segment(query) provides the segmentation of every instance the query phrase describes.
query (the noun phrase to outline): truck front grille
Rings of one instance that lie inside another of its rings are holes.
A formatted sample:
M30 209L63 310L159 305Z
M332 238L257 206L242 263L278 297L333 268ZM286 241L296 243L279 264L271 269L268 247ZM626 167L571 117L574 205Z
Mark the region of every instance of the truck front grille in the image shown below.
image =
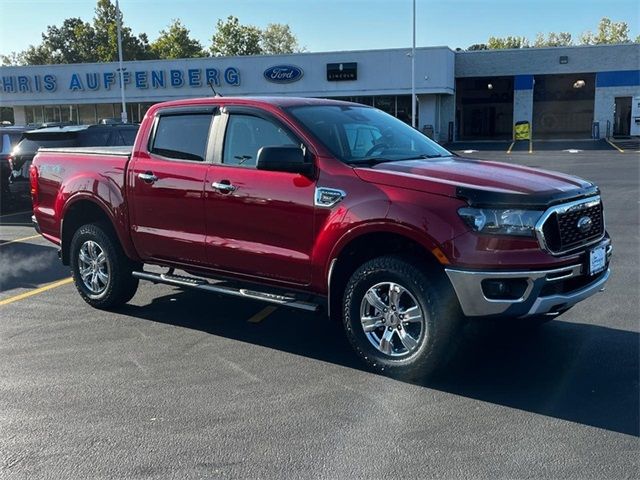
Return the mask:
M603 209L600 196L582 201L554 207L548 211L541 229L542 239L547 250L555 254L563 253L593 242L601 238L605 232ZM584 224L590 224L587 229Z

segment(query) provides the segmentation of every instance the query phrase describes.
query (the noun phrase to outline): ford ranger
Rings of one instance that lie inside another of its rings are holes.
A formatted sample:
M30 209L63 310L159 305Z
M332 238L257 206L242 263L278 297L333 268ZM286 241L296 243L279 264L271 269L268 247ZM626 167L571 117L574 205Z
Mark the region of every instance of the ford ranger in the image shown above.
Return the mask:
M604 288L610 274L611 241L605 229L602 200L595 184L569 175L508 164L460 158L402 122L374 108L340 101L296 98L214 98L171 101L150 107L142 123L133 147L40 149L29 172L35 227L46 238L59 246L62 263L70 266L77 290L87 304L109 310L132 299L141 280L256 300L308 311L323 311L340 320L355 351L372 369L395 375L427 374L437 368L450 350L462 321L472 318L502 318L514 323L547 321Z

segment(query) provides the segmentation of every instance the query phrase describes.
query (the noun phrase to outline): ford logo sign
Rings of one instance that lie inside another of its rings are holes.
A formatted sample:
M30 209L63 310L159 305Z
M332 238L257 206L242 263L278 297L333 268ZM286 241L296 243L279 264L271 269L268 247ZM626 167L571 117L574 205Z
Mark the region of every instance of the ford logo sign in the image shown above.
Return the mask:
M579 229L581 233L586 233L590 231L592 227L592 219L588 216L583 216L578 220L577 225L578 231Z
M289 65L278 65L267 68L264 72L265 79L274 83L291 83L300 80L303 76L303 70L297 66Z

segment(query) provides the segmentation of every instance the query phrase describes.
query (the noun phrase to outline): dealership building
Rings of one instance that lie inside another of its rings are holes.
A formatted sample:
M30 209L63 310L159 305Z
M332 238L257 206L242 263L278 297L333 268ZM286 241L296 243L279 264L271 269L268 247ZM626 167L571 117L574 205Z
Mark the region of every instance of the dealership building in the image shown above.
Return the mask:
M440 141L463 140L511 139L515 123L528 122L534 138L601 138L607 136L640 135L640 44L591 46L479 51L454 51L447 47L418 48L415 52L415 90L417 97L417 126ZM411 111L411 49L388 49L381 50L305 53L270 56L249 56L124 62L123 80L129 121L139 122L151 104L172 99L213 95L210 84L223 96L266 95L287 95L343 99L374 106L410 123ZM119 117L121 109L120 76L117 63L0 67L0 104L4 115L18 124L53 122L94 123L105 118Z

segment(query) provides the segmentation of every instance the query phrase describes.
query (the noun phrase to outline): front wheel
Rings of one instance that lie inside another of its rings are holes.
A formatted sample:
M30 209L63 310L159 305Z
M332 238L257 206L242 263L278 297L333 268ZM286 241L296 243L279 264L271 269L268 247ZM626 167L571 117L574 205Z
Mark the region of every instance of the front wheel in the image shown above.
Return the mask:
M452 352L454 338L462 316L455 294L439 272L430 273L419 267L414 259L397 256L385 256L368 261L354 272L346 287L343 305L343 321L348 338L358 354L370 367L379 372L405 378L410 378L429 375L442 365Z
M96 308L107 309L119 306L129 301L134 295L138 287L138 280L132 276L132 264L121 249L117 239L107 226L102 224L88 224L79 228L73 236L70 249L71 269L76 287L82 297L87 303Z

